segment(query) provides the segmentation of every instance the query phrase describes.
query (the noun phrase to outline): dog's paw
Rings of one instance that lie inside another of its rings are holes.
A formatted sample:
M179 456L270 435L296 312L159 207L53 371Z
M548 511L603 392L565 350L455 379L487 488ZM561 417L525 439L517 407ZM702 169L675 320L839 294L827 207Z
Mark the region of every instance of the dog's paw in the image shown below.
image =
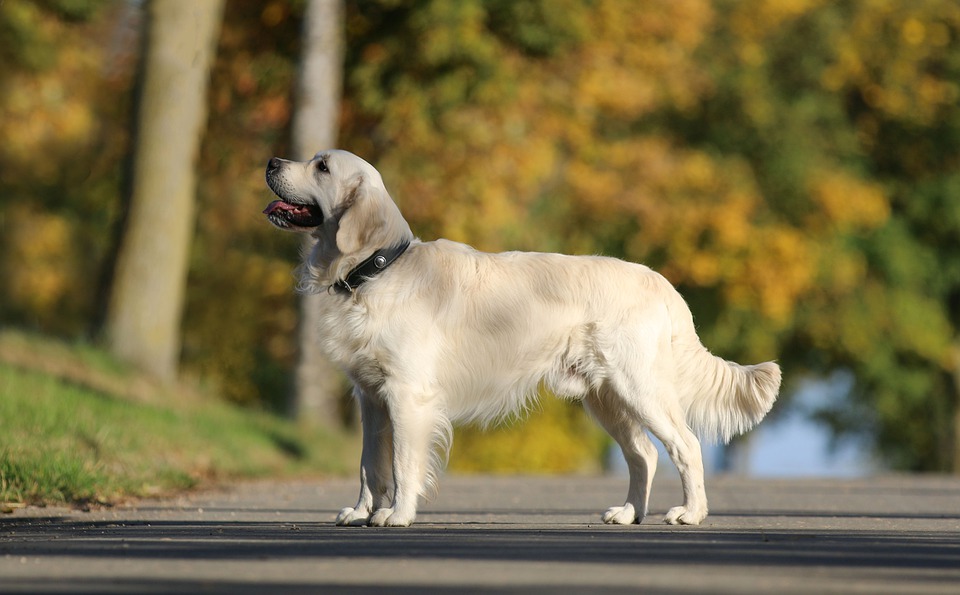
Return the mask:
M341 526L359 526L366 525L370 517L369 512L348 507L341 510L336 519L336 525Z
M404 514L391 508L381 508L374 512L369 521L370 526L391 527L405 527L411 525L415 518L415 514Z
M680 524L687 525L699 525L707 515L707 509L697 510L689 510L683 506L678 506L670 509L665 515L664 520L665 524L676 525Z
M622 506L615 506L608 509L602 516L603 522L607 524L615 524L626 525L638 523L642 520L637 514L632 504L627 503Z

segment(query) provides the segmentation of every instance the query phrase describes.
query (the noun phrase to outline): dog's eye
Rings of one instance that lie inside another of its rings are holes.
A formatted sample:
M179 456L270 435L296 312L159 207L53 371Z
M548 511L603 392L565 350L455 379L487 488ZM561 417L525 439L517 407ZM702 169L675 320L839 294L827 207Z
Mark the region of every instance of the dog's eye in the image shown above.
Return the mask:
M325 173L329 173L329 170L327 166L326 161L321 159L317 161L317 165L316 166L319 171Z

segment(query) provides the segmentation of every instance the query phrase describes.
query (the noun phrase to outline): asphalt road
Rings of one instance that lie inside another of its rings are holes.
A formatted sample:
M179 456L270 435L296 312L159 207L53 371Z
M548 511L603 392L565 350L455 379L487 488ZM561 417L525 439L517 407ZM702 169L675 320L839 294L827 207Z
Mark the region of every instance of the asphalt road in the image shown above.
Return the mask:
M730 477L707 478L712 513L699 528L660 525L660 516L680 499L679 484L668 477L655 481L651 516L640 526L604 526L598 516L610 505L621 503L627 487L624 477L512 478L443 477L439 496L423 506L415 526L402 529L334 527L335 512L355 499L353 480L248 484L167 501L144 501L132 506L90 511L49 508L24 509L0 516L0 593L157 593L162 592L245 593L471 593L475 592L582 593L960 593L960 478L896 476L859 480L761 480Z

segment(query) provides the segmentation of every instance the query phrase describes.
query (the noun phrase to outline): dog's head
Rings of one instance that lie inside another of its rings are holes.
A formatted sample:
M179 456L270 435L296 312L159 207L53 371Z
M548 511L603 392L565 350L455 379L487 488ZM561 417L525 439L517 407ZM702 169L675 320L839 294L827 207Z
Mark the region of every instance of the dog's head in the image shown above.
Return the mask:
M303 162L272 158L266 167L266 183L278 198L269 204L263 212L271 223L280 229L309 233L319 240L307 264L323 269L331 267L334 281L342 278L351 268L378 249L391 247L413 239L412 232L385 188L379 172L363 159L347 151L327 150L316 154L313 159Z
M300 162L273 157L268 163L266 170L266 183L279 199L270 203L264 211L271 223L284 230L311 232L348 207L348 202L354 202L362 186L366 185L366 189L385 191L380 174L368 163L355 155L342 151L333 150L317 153L310 161Z

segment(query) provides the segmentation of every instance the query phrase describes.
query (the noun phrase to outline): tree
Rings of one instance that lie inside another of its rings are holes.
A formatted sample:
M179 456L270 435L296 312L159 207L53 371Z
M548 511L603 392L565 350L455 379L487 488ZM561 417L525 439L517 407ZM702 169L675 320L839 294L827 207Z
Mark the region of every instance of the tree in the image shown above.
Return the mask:
M116 191L120 162L126 147L128 100L126 77L112 67L117 64L103 40L111 38L115 24L104 18L111 10L102 2L9 0L0 4L0 138L0 221L4 222L0 242L0 320L3 324L23 325L42 332L71 335L89 330L89 313L95 302L94 283L109 243L111 224L116 212ZM105 69L120 75L104 77Z
M818 415L841 437L855 432L869 436L882 460L896 469L960 472L960 393L956 384L957 306L960 289L960 222L955 199L958 187L956 165L960 156L960 111L956 81L960 75L960 9L951 1L784 3L773 0L753 3L717 2L719 20L699 57L712 75L712 91L694 111L672 118L672 127L689 144L744 161L773 216L795 236L806 238L804 259L809 269L780 333L785 369L821 375L837 369L853 372L855 381L850 397ZM774 280L794 281L788 268L778 268ZM723 319L707 321L713 333L724 332Z
M166 0L149 2L146 7L148 28L134 152L132 190L122 244L118 255L106 324L107 342L114 353L164 381L173 381L177 375L180 346L180 326L186 280L189 248L195 222L194 203L196 159L207 113L207 81L223 8L223 0Z
M845 3L839 10L848 26L834 33L824 81L845 101L845 112L870 175L884 187L890 198L890 220L860 243L868 272L855 297L840 308L845 336L832 344L819 337L820 345L829 345L838 361L854 371L857 381L850 406L824 413L840 432L861 431L872 436L882 457L899 469L960 472L960 361L956 356L960 339L960 216L958 209L960 138L960 6L947 0L896 3L885 10L869 10L857 2Z
M722 356L740 360L779 358L789 379L841 370L856 377L852 396L819 416L841 436L864 431L890 466L902 469L957 470L960 465L960 210L960 86L960 10L953 0L836 1L726 0L371 0L346 5L345 87L338 144L375 162L412 226L422 238L449 237L489 250L526 249L609 254L647 263L669 276L689 301L706 344ZM92 308L92 286L116 212L120 157L126 144L126 81L101 79L106 39L116 27L117 4L78 0L5 0L0 8L0 122L0 207L6 233L0 235L0 318L51 332L77 334ZM270 155L294 155L290 134L306 2L236 2L224 16L210 96L210 120L200 159L199 207L217 216L200 218L192 256L183 329L183 365L235 401L284 408L293 382L299 316L290 276L299 246L291 234L277 234L257 215L270 196L263 183L263 164ZM580 440L579 412L547 407L555 435L530 443L557 445ZM485 447L471 439L458 441L477 452ZM551 446L564 462L578 457ZM525 444L527 425L511 444ZM318 141L303 156L330 143Z
M343 73L343 0L310 0L303 17L303 38L296 103L292 126L293 158L301 160L310 159L317 151L336 147L340 100ZM300 298L300 317L298 341L299 349L295 383L289 412L297 418L328 425L335 424L339 418L338 407L342 389L342 382L338 370L321 353L316 301L321 297L313 294L303 294ZM314 239L307 237L303 249L309 249Z

